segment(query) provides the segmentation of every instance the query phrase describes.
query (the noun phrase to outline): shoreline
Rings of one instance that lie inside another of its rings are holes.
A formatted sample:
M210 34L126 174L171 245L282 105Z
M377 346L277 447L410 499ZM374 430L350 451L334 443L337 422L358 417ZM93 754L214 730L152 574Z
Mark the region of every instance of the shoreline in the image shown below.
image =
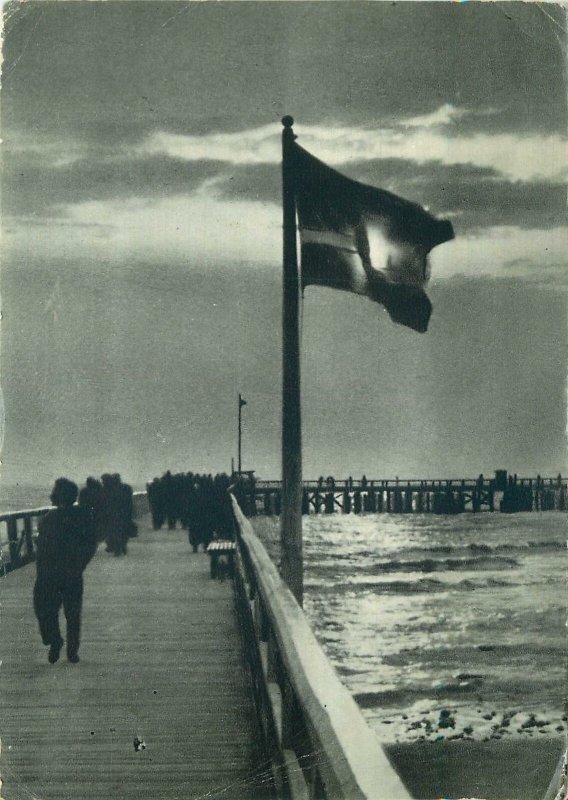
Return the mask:
M561 737L567 734L567 716L557 710L531 707L521 709L513 706L502 707L501 703L484 701L468 704L443 704L431 699L418 701L413 706L402 709L387 709L365 705L366 694L354 694L368 723L382 742L389 745L462 741L492 742L501 740L518 741L534 741L540 739Z

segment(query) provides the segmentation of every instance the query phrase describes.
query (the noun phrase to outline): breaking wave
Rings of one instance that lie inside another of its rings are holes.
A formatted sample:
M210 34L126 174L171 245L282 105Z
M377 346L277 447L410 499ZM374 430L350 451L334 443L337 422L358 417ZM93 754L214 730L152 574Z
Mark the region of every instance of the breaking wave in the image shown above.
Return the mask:
M339 582L322 584L318 581L306 580L306 587L317 589L319 594L355 591L359 592L366 591L378 594L399 594L406 595L422 593L432 593L452 591L470 592L482 589L509 587L517 585L509 581L501 580L490 577L486 580L475 581L466 579L452 584L435 578L425 578L414 581L371 581L359 580L351 582Z
M437 572L463 570L467 571L486 570L503 570L520 566L517 560L500 556L479 556L475 557L454 559L437 559L431 558L416 560L392 560L376 564L370 569L371 573L378 572Z

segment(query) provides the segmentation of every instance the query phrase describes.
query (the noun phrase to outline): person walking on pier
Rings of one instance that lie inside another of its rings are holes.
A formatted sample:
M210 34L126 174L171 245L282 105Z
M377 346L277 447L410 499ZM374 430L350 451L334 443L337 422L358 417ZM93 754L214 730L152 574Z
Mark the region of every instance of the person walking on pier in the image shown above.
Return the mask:
M83 589L83 572L96 550L96 537L85 510L74 505L78 495L78 486L67 478L58 478L55 482L50 498L56 508L41 518L38 525L39 535L37 545L37 575L34 587L34 607L43 643L49 646L48 661L53 664L58 661L63 644L59 623L59 612L62 604L67 622L67 657L72 664L80 661L78 656Z
M98 541L104 539L104 532L101 525L102 503L102 498L103 488L101 483L93 477L87 477L85 486L80 490L78 502L80 507L84 508L90 523L93 527L95 537Z

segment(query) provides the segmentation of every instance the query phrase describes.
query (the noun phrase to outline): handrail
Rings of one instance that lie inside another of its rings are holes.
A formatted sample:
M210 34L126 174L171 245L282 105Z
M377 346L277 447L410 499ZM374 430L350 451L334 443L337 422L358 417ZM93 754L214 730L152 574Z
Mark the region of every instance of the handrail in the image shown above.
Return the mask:
M39 508L31 509L26 509L9 512L4 512L0 513L0 522L7 521L13 519L19 519L26 515L39 516L45 513L53 508L53 506L44 506Z
M36 554L35 541L37 533L37 522L41 516L52 510L53 506L44 506L39 508L0 513L0 577L35 560ZM148 512L148 504L146 492L134 492L133 499L134 518L138 517ZM5 558L5 545L8 549L8 559Z
M344 687L308 625L301 609L235 501L231 496L239 533L237 554L236 587L255 689L258 715L263 724L266 747L273 763L278 798L343 798L347 800L406 800L410 796L348 690Z
M50 510L51 506L4 513L0 514L0 577L11 571L27 564L34 560L36 555L34 538L37 531L37 522L39 518ZM8 559L5 558L5 544L8 548Z
M495 477L484 477L481 482L480 477L426 478L408 478L404 477L392 478L336 478L329 476L322 481L317 479L303 479L303 485L308 488L320 488L325 491L330 479L335 487L342 487L349 486L353 489L359 489L385 487L398 487L403 488L408 485L417 486L439 486L443 487L450 485L458 487L463 484L470 486L478 485L489 486L495 484ZM514 476L516 485L524 484L546 488L559 488L568 484L568 478L560 475L552 477L535 476L529 477ZM261 489L268 488L279 488L282 482L278 479L255 479L255 488Z

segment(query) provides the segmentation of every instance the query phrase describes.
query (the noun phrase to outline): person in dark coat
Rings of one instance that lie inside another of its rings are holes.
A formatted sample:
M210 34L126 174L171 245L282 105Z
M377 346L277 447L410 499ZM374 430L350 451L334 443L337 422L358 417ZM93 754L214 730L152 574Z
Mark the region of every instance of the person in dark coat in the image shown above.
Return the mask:
M37 558L36 562L37 574L34 590L34 607L43 643L49 647L48 660L54 664L59 658L63 643L59 625L59 612L62 604L67 623L67 657L72 664L80 661L78 656L83 590L83 572L96 550L96 537L85 510L74 505L79 490L75 483L65 478L60 478L55 481L50 500L57 507L41 517L38 525Z
M151 512L153 529L157 530L161 529L166 517L165 507L163 493L163 488L160 479L156 477L151 482L147 484L147 494Z
M80 507L84 508L90 522L94 529L94 533L98 542L104 540L104 532L102 524L102 514L103 488L101 483L93 477L86 478L86 485L80 490L78 502Z
M137 527L133 520L134 511L133 506L133 491L131 485L123 483L119 473L115 477L117 484L118 517L119 529L119 534L122 553L126 555L128 539L137 535Z
M202 519L202 491L199 483L197 482L192 486L188 504L187 519L188 537L194 553L198 551L199 544L202 543L201 531Z
M126 543L128 538L124 521L125 516L123 508L124 502L121 486L120 474L103 474L101 478L103 489L102 507L106 546L106 551L118 556L126 555Z

